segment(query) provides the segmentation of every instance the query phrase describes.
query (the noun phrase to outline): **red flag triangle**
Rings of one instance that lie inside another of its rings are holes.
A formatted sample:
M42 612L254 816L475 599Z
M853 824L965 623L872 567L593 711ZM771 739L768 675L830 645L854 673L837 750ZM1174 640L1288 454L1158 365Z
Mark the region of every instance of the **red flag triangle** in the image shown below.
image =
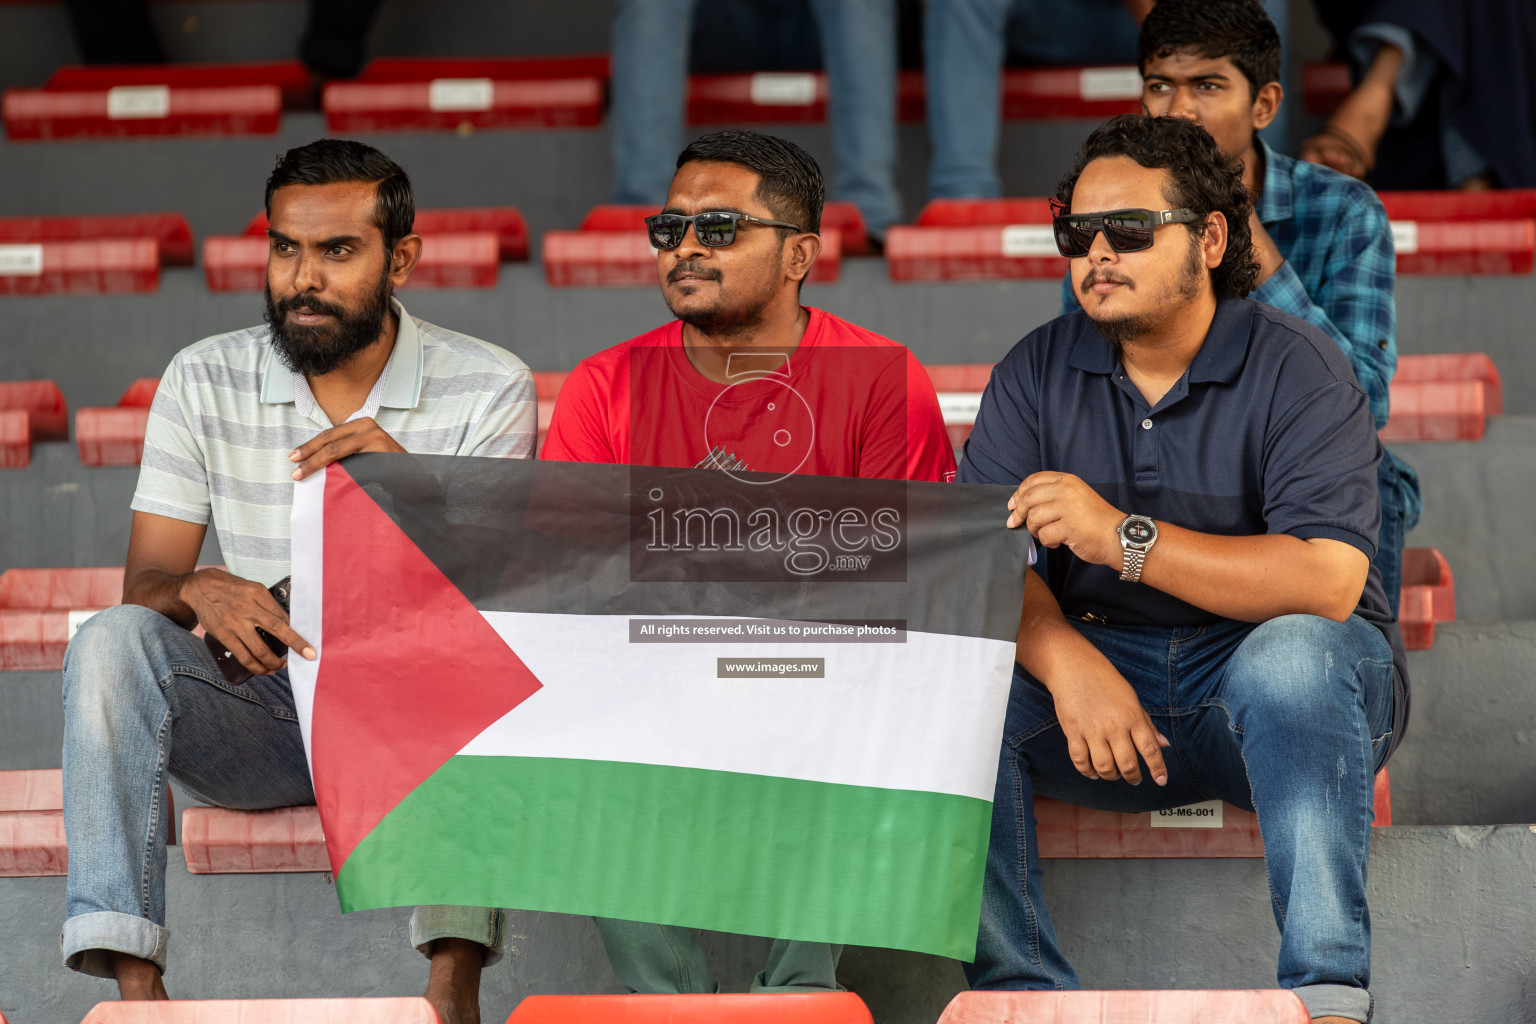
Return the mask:
M322 653L311 724L311 758L316 794L333 871L339 872L355 847L398 804L467 743L538 690L542 685L471 603L338 463L326 468L323 527Z

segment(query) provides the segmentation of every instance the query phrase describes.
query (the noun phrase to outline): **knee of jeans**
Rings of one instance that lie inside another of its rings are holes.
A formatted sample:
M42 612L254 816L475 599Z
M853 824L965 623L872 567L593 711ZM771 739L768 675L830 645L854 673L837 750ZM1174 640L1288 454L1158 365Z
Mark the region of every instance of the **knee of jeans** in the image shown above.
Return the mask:
M1341 650L1350 625L1318 616L1294 613L1269 620L1255 628L1238 648L1228 669L1228 677L1239 680L1249 697L1273 710L1309 714L1321 708L1358 702L1358 695L1351 687L1357 677L1352 666L1344 666L1344 659L1355 656Z
M143 668L147 656L160 641L158 635L169 621L158 613L138 605L118 605L100 612L82 624L67 647L63 667L63 695L66 708L80 714L88 708L105 708L131 700L135 686L156 683Z

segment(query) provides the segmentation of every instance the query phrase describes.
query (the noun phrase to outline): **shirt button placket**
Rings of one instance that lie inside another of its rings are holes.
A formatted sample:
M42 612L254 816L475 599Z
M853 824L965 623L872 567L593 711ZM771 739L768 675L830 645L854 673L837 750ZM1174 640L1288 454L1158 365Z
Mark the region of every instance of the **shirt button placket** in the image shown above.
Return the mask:
M1139 422L1140 430L1136 433L1134 443L1135 465L1135 479L1137 483L1155 482L1158 478L1158 454L1156 436L1152 433L1153 421L1148 417Z

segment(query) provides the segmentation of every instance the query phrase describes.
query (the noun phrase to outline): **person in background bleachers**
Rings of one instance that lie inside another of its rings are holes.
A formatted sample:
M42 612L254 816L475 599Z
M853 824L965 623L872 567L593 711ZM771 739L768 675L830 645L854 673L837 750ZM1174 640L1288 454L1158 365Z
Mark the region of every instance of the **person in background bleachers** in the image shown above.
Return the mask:
M1123 115L1096 129L1056 191L1055 237L1083 291L1082 307L1031 332L995 367L959 469L959 481L1014 486L1007 525L1025 526L1043 547L1043 574L1028 570L1016 668L1001 747L976 962L966 969L974 988L1077 989L1079 981L1057 944L1041 884L1033 805L1035 794L1116 812L1149 812L1217 799L1257 811L1280 942L1278 982L1298 995L1314 1020L1338 1024L1370 1020L1370 931L1366 889L1375 775L1402 736L1408 715L1407 658L1372 559L1380 521L1375 472L1382 452L1364 391L1335 341L1311 324L1246 297L1260 271L1250 236L1251 202L1239 162L1224 155L1206 129L1184 118ZM1145 921L1149 939L1167 933L1166 922Z
M67 648L64 667L64 817L70 853L61 949L67 967L117 981L123 999L164 999L169 933L165 926L166 780L173 777L206 802L245 810L315 803L285 657L268 646L267 635L311 660L315 654L267 588L289 574L291 482L359 450L531 458L537 429L535 392L527 366L505 350L410 317L392 293L406 282L421 256L410 183L403 169L377 150L353 141L321 140L283 155L267 182L266 209L270 219L266 325L205 339L177 354L162 379L149 416L126 563L123 603L86 621ZM427 995L446 1024L477 1024L480 968L500 958L505 918L496 909L421 907L410 918L410 941L432 960ZM228 570L195 568L211 518ZM224 667L192 628L199 625L231 656Z
M817 309L800 306L799 290L820 249L819 230L824 190L816 161L793 144L752 131L721 131L700 136L679 155L664 212L649 223L663 296L677 321L585 359L564 383L540 458L556 460L933 481L953 479L955 463L932 382L906 347ZM613 970L630 991L651 992L719 992L719 985L689 928L599 918L598 923ZM752 991L773 992L841 990L835 976L841 946L776 939ZM800 398L776 410L771 398L787 392Z
M149 15L147 0L65 0L66 11L84 63L97 65L165 63L166 59L160 39ZM306 30L300 42L300 59L321 79L355 77L362 67L364 54L363 43L382 0L309 0Z
M1378 430L1388 419L1390 383L1397 363L1395 324L1395 261L1388 218L1372 189L1348 177L1277 153L1258 137L1284 100L1280 84L1281 42L1258 0L1162 0L1142 24L1138 56L1146 112L1196 120L1214 136L1224 155L1243 162L1245 183L1257 198L1250 226L1261 271L1250 297L1308 321L1332 337L1344 350L1369 399ZM1373 559L1395 615L1400 598L1403 537L1419 520L1421 506L1417 474L1388 450L1377 472L1383 520ZM1063 312L1076 310L1080 296L1070 273L1063 281Z
M1302 146L1301 157L1390 189L1536 187L1536 4L1526 0L1331 0L1316 5L1340 52L1349 57L1358 84L1317 135Z
M928 0L923 20L926 103L931 152L929 198L994 198L1003 195L998 160L1001 108L1001 80L1005 57L1038 64L1129 64L1134 56L1137 27L1153 0Z
M887 228L901 218L900 198L895 185L897 33L895 0L811 0L829 91L828 107L836 167L832 198L854 203L862 212L872 240L881 245ZM611 126L616 179L611 202L655 206L665 199L682 139L691 37L698 0L617 0L612 29ZM770 10L762 0L717 0L707 13L723 30L698 42L728 55L752 52L761 46L752 26L766 13L789 14Z

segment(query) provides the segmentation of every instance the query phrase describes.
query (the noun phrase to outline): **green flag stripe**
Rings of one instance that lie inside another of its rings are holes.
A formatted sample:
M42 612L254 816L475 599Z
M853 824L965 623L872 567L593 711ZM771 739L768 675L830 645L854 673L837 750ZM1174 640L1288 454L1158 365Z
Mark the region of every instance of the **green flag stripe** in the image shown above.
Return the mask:
M977 798L645 764L553 758L454 756L403 801L355 849L336 879L344 911L423 904L496 905L656 922L777 938L894 947L970 960L974 953L991 804Z

